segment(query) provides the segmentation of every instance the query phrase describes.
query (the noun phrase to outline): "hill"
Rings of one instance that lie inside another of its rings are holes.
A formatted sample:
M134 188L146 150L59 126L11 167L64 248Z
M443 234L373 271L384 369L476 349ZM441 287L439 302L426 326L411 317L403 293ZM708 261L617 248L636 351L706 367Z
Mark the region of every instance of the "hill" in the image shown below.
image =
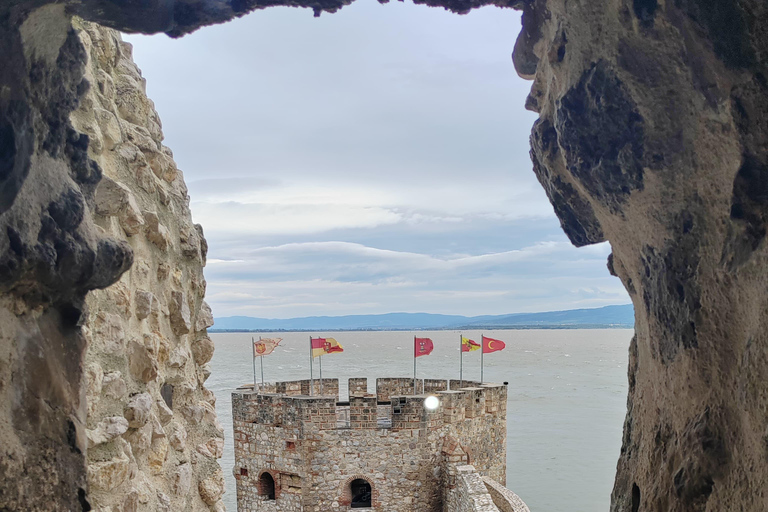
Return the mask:
M361 330L416 330L469 329L491 328L495 329L514 328L631 328L634 324L634 316L632 304L586 309L580 309L548 312L474 316L448 315L421 313L393 313L372 315L320 316L283 319L271 319L243 316L235 316L216 318L214 327L209 332L236 331L308 331Z

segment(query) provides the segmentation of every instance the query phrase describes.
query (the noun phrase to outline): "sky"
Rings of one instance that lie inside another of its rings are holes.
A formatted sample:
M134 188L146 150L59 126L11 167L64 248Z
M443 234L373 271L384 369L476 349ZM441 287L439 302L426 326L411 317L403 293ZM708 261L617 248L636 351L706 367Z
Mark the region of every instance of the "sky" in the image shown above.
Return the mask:
M305 316L415 312L472 315L559 310L629 303L619 279L609 276L605 263L610 250L608 243L577 249L569 243L531 167L528 139L536 115L522 108L531 84L517 77L510 57L520 26L520 13L488 6L460 17L440 9L398 2L382 5L374 0L360 0L336 13L314 18L311 10L281 7L256 12L227 24L205 28L176 41L164 36L123 36L134 45L134 57L147 81L147 91L162 119L166 140L188 184L194 221L203 225L208 242L207 299L217 317L240 315L273 318Z

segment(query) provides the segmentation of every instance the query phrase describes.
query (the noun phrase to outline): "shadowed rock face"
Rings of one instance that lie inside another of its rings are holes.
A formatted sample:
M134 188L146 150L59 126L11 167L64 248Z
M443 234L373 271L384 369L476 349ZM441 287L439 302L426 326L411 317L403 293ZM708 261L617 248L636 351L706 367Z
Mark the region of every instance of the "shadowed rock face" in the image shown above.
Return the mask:
M609 239L613 249L608 268L623 281L636 307L636 332L630 351L628 412L612 501L612 511L766 510L768 503L763 487L768 478L768 342L765 317L766 219L768 200L768 99L766 81L768 66L768 4L753 1L637 0L580 3L551 0L530 3L525 9L536 14L523 19L537 26L525 27L514 56L519 73L534 80L528 107L540 113L531 138L534 170L551 198L566 233L577 246Z
M630 348L628 412L612 501L613 511L767 510L764 486L768 476L768 337L765 323L768 213L768 9L764 0L499 0L495 1L429 0L422 2L461 13L485 4L522 8L523 30L515 47L514 62L519 75L534 81L526 106L540 113L531 137L533 167L571 241L578 246L609 240L613 248L608 269L622 279L636 309L636 336ZM91 217L100 169L88 156L89 138L71 127L69 116L89 87L82 79L85 54L67 19L73 13L120 30L178 35L272 5L301 6L332 13L352 0L145 0L139 6L115 0L85 0L52 4L44 0L14 0L0 8L0 312L0 508L86 510L82 385L82 303L87 290L108 286L132 263L131 249L97 229Z

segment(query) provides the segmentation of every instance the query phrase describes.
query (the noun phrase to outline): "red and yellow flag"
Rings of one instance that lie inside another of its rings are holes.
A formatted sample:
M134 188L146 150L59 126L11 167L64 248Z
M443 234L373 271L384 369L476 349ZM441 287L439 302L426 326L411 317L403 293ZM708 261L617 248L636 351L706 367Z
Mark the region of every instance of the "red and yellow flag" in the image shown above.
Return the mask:
M343 352L343 347L333 338L311 338L312 358L317 357L332 353Z
M507 346L503 341L483 336L482 335L482 347L483 353L489 353L502 350Z
M469 352L477 350L481 348L481 345L474 341L463 336L461 336L461 340L462 344L461 348L462 352Z
M414 337L414 357L429 355L433 350L434 346L432 340L429 338L420 338Z
M253 353L254 357L258 356L262 356L271 354L276 346L278 346L282 338L262 338L257 341L253 341Z

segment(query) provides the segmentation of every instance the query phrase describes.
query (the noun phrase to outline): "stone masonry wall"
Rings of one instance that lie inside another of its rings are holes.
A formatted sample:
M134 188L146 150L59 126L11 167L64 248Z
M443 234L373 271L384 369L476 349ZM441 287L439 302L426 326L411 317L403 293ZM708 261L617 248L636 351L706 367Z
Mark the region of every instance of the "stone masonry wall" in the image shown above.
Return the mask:
M494 503L500 512L530 512L528 507L518 495L489 477L482 477L483 482Z
M469 465L459 465L454 468L455 478L455 484L451 490L447 495L443 512L499 512L499 508L497 508L482 479L473 466Z
M392 380L379 379L378 383L387 382L381 388L390 404L391 426L383 427L377 421L377 396L350 396L350 427L338 428L337 417L341 412L334 397L275 394L242 390L233 393L233 410L238 508L240 512L265 511L287 512L310 511L323 512L333 509L348 509L351 500L349 485L352 480L362 478L370 483L373 491L372 510L391 512L442 512L446 486L445 461L454 460L464 463L470 458L478 465L478 479L482 475L504 482L506 475L506 387L498 385L436 392L442 404L435 412L424 408L425 395L389 396ZM276 498L273 502L259 493L259 479L264 471L269 472L276 484ZM360 379L355 379L348 388L360 391L368 386ZM435 388L446 387L432 381Z
M212 323L211 311L203 300L206 285L202 274L207 248L201 227L192 223L186 186L168 148L164 146L160 120L145 92L145 82L132 60L131 48L115 31L75 20L87 58L84 78L92 85L71 117L73 127L89 136L89 156L101 167L103 176L95 191L94 222L108 235L131 245L135 264L113 286L93 292L87 297L88 313L83 331L88 344L85 361L87 403L88 477L91 505L103 512L222 510L223 474L217 460L223 452L223 431L216 418L214 395L204 387L214 346L205 331Z

